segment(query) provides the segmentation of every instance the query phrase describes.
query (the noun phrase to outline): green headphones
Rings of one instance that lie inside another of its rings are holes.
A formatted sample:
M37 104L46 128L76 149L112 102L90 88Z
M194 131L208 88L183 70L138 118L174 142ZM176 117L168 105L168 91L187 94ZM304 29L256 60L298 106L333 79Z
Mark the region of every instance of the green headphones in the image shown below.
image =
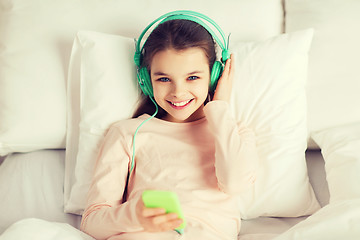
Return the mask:
M176 11L170 12L161 16L152 22L144 29L136 43L136 49L134 57L134 61L137 67L137 77L139 85L143 93L147 96L153 97L153 90L151 82L151 78L149 73L146 67L141 67L142 52L144 47L145 43L140 48L141 41L144 36L149 29L156 23L162 20L159 24L168 21L178 19L190 20L199 24L202 26L210 33L222 50L222 55L221 62L216 60L211 70L210 83L210 91L215 91L216 85L218 80L222 73L226 60L230 58L230 53L228 49L228 42L226 42L225 34L218 25L212 20L208 17L198 12L190 11L182 10L184 11ZM221 35L222 41L221 41L211 28L204 23L201 19L205 20L213 25Z

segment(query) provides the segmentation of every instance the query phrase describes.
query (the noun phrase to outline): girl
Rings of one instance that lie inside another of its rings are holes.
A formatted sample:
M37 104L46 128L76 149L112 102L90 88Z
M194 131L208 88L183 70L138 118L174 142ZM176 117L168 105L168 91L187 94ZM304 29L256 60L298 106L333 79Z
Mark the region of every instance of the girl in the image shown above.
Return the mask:
M179 19L166 21L158 25L149 36L144 46L142 64L150 74L154 98L160 109L156 116L142 126L136 137L135 164L127 183L127 179L133 153L133 136L138 126L150 117L156 110L149 96L144 95L132 119L117 122L109 129L98 157L92 183L88 196L88 203L82 218L81 229L97 239L207 239L236 239L240 228L240 216L237 197L244 190L252 186L255 180L257 165L257 156L253 132L234 120L231 115L229 105L234 69L233 57L226 61L225 68L214 93L209 90L211 68L216 59L215 43L211 34L202 26L194 21ZM146 208L141 198L143 191L148 189L169 190L177 192L187 224L184 234L180 235L174 231L182 222L174 212L166 214L163 208Z

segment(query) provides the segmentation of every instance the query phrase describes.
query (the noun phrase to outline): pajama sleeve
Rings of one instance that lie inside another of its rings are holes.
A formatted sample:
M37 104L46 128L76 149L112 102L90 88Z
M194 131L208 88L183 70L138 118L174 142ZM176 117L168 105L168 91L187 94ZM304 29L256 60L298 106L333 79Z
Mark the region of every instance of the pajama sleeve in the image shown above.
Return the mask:
M210 131L213 135L215 140L215 166L218 183L219 188L224 192L230 194L238 194L252 186L256 179L256 174L258 166L258 156L256 146L255 136L252 130L244 126L241 122L237 123L231 114L229 104L224 101L211 101L205 106L204 111L206 117L209 124Z
M97 160L92 181L87 198L87 206L83 214L81 225L81 230L97 239L106 239L113 235L120 234L123 232L134 232L143 230L136 216L135 208L137 203L136 199L122 203L122 197L124 193L128 171L128 167L130 156L129 156L126 144L117 128L112 127L106 135Z

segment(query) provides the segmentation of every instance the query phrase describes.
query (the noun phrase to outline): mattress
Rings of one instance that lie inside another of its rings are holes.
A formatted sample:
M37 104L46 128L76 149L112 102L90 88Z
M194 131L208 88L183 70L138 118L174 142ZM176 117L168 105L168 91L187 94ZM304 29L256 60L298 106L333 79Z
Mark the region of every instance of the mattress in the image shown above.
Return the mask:
M52 222L66 223L76 228L79 228L81 217L77 215L64 213L63 208L64 166L65 150L43 150L27 153L18 153L7 156L5 159L0 159L0 200L2 204L0 206L0 234L4 232L10 225L22 219L29 218L37 218ZM263 234L275 236L287 230L296 224L307 218L306 217L292 218L260 217L255 219L247 220L243 220L239 239L243 240L250 239L256 239L251 236L259 236ZM324 167L324 162L320 150L313 150L306 153L310 181L321 205L324 206L329 202L329 193L326 181Z

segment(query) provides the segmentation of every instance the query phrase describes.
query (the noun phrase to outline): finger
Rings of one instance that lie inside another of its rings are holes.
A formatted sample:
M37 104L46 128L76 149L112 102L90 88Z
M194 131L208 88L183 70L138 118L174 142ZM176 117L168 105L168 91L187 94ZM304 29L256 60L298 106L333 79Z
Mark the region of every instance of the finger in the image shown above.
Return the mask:
M163 223L159 225L159 227L161 231L165 231L172 230L179 227L182 224L183 220L181 219L173 219L175 220L171 220Z
M232 54L231 53L230 57L226 63L228 64L225 67L227 68L226 71L227 72L229 77L234 73L234 69L236 69L232 66L234 66L234 55Z
M230 58L231 60L229 68L229 77L231 80L234 75L235 69L234 65L235 67L235 58L233 54L231 54Z
M219 81L223 79L228 79L229 77L230 72L232 64L232 54L228 60L227 58L227 61L225 63L224 69L222 73L221 78L220 77Z
M148 208L144 207L142 211L142 216L145 217L151 217L165 214L166 212L167 211L163 208Z
M231 58L230 58L226 61L225 65L221 78L223 79L227 79L228 77L230 67L231 63Z
M178 219L178 217L176 213L171 213L167 214L159 215L155 217L153 217L153 224L158 225L163 224L163 223Z

